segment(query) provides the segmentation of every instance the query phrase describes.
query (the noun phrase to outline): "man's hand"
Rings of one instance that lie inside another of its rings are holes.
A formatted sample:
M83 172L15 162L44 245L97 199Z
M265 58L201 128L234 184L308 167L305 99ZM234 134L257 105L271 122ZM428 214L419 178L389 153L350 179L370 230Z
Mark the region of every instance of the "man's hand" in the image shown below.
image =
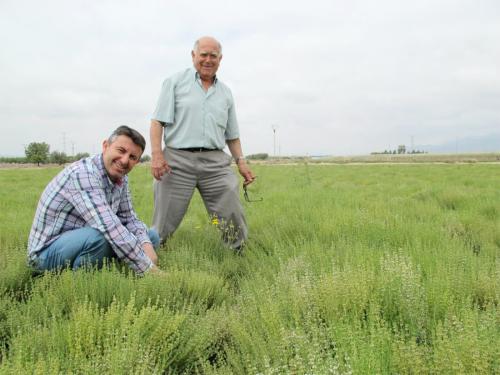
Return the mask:
M154 155L152 156L151 167L151 172L153 176L156 180L160 181L162 177L165 173L169 174L171 173L171 169L164 157L162 153L158 153L160 154Z
M145 243L141 246L148 257L149 257L153 264L151 268L149 269L148 274L156 275L158 276L165 275L165 272L158 268L158 257L151 243Z
M171 169L164 157L161 146L162 141L163 129L162 123L156 120L151 120L150 134L152 155L151 168L151 172L154 178L159 181L165 173L169 174L171 171Z
M255 179L256 178L244 160L240 160L237 165L240 174L244 179L243 185L246 186L252 183Z
M158 257L151 243L144 243L142 246L143 250L145 253L155 266L157 266L158 262Z
M148 274L158 276L162 276L166 275L166 272L160 269L155 265L153 265L149 270L147 273Z

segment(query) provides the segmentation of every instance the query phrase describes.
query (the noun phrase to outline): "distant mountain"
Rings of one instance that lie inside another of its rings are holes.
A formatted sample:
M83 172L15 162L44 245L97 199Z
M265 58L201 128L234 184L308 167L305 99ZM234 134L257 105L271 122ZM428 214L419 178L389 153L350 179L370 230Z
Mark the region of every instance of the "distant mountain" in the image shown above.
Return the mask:
M461 138L446 143L435 145L416 145L414 149L423 150L430 153L471 153L494 152L500 152L500 134L492 134L484 136L478 137Z

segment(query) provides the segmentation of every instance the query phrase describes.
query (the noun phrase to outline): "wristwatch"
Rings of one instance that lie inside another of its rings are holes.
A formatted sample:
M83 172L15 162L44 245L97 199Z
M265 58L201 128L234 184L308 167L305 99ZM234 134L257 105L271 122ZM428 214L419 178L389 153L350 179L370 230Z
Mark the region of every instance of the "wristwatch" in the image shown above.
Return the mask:
M235 163L238 165L241 160L245 161L246 159L243 155L241 156L239 156L235 158Z

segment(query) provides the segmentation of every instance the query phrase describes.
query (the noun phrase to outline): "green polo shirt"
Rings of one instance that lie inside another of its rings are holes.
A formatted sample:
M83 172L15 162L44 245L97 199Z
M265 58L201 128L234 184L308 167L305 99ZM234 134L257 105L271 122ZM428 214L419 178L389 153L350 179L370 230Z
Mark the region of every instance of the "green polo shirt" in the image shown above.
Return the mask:
M239 131L232 94L229 88L215 77L214 84L205 92L198 74L194 68L189 68L170 77L164 81L159 99L152 118L160 122L164 127L164 141L166 146L174 148L182 148L201 147L219 149L224 149L227 140L239 138Z

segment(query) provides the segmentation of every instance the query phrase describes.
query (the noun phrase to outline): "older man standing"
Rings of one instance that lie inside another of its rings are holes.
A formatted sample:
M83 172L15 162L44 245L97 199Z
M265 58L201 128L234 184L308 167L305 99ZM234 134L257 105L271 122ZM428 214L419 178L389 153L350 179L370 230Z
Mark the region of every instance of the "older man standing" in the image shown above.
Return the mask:
M216 74L222 58L222 49L220 43L212 37L202 37L196 41L191 53L194 68L189 68L170 77L164 81L159 99L152 119L150 132L152 152L151 170L155 180L153 226L158 232L162 241L166 240L177 228L184 217L195 188L199 190L209 215L216 218L221 225L224 241L234 249L240 249L247 237L247 226L239 196L239 181L230 166L232 158L222 151L226 144L246 185L252 183L255 177L247 165L241 147L233 97L229 88L219 80ZM163 135L165 147L162 151L161 140Z

